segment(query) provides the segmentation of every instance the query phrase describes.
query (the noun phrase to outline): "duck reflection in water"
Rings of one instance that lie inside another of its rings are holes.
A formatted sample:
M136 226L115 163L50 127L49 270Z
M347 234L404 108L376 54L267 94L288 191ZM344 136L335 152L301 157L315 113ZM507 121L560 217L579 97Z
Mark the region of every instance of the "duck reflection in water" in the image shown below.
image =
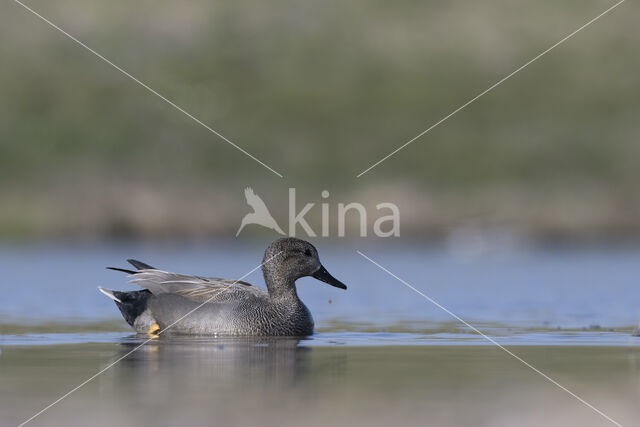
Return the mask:
M285 387L294 385L305 378L310 370L311 347L299 346L301 338L277 337L211 337L175 336L161 337L150 341L123 359L120 370L127 381L136 382L144 377L145 381L139 381L146 387L153 383L146 377L156 377L157 381L170 381L173 388L182 382L186 386L215 383L218 390L228 385L268 383L272 387L280 385ZM122 357L140 345L139 336L132 336L130 341L122 343Z

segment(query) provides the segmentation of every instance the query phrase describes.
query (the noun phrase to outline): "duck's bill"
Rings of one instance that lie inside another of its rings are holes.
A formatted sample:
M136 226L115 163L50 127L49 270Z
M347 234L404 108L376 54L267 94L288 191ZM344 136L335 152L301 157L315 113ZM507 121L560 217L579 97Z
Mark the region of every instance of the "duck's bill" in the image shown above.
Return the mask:
M316 279L324 282L338 288L347 290L347 286L335 278L321 265L320 268L311 276Z

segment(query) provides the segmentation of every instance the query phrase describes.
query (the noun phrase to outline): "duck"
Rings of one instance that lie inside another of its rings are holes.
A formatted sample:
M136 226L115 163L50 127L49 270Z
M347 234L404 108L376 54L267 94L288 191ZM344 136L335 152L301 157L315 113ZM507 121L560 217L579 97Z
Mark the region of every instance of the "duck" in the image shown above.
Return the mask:
M312 336L314 329L314 321L310 311L297 295L296 280L309 276L345 291L348 287L329 273L320 261L317 249L310 243L299 238L287 237L276 240L266 248L261 266L267 290L244 281L180 274L157 269L143 262L132 259L127 260L136 270L114 267L108 269L128 273L131 282L144 289L135 291L119 291L98 287L99 291L114 301L127 323L138 333L146 333L153 337L166 333L196 335L248 336Z

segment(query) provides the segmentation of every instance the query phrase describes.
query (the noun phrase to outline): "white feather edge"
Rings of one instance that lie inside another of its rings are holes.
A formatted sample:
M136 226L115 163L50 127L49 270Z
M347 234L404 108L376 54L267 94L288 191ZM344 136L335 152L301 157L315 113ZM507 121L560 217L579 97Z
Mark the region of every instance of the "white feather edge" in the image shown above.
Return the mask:
M117 302L122 303L122 301L113 295L112 290L107 289L100 286L98 286L98 290L105 295L111 299Z

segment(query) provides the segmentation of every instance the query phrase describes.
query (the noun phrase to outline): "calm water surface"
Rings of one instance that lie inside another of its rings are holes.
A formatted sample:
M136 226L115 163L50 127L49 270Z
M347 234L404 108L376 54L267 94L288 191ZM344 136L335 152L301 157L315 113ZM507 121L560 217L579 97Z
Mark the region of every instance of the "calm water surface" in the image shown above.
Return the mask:
M15 426L119 358L120 362L30 423L35 426L246 425L463 425L467 426L612 425L607 420L472 331L356 254L355 248L362 251L623 425L640 424L640 339L630 336L640 317L640 249L600 249L506 250L461 252L447 247L318 245L326 268L350 286L346 293L309 278L299 281L299 293L316 318L318 333L306 339L227 338L166 336L149 341L128 331L112 302L96 291L96 285L119 289L135 289L125 283L126 276L103 269L106 265L123 266L127 257L136 257L158 267L175 271L232 278L242 276L260 262L263 249L257 245L175 245L153 246L126 244L118 245L33 245L0 247L0 265L4 298L0 299L0 426ZM246 279L262 285L259 272Z
M376 330L398 326L402 329L419 330L431 324L452 321L451 317L358 255L354 250L359 249L467 321L539 328L587 328L597 325L603 328L631 327L640 321L640 247L624 248L530 250L505 248L493 250L464 252L443 246L381 244L369 246L344 243L318 244L322 261L331 273L349 285L348 291L342 291L308 278L298 281L299 294L311 310L319 328L333 328L342 322L363 326L374 325ZM127 266L125 258L136 258L170 271L231 278L241 277L260 263L266 242L262 245L223 242L217 245L134 245L44 245L0 246L0 267L3 289L10 291L11 297L0 299L0 323L70 322L74 324L119 319L119 314L111 302L96 290L97 285L117 289L137 289L126 283L126 275L108 270L104 266ZM263 286L262 274L257 270L244 280Z

